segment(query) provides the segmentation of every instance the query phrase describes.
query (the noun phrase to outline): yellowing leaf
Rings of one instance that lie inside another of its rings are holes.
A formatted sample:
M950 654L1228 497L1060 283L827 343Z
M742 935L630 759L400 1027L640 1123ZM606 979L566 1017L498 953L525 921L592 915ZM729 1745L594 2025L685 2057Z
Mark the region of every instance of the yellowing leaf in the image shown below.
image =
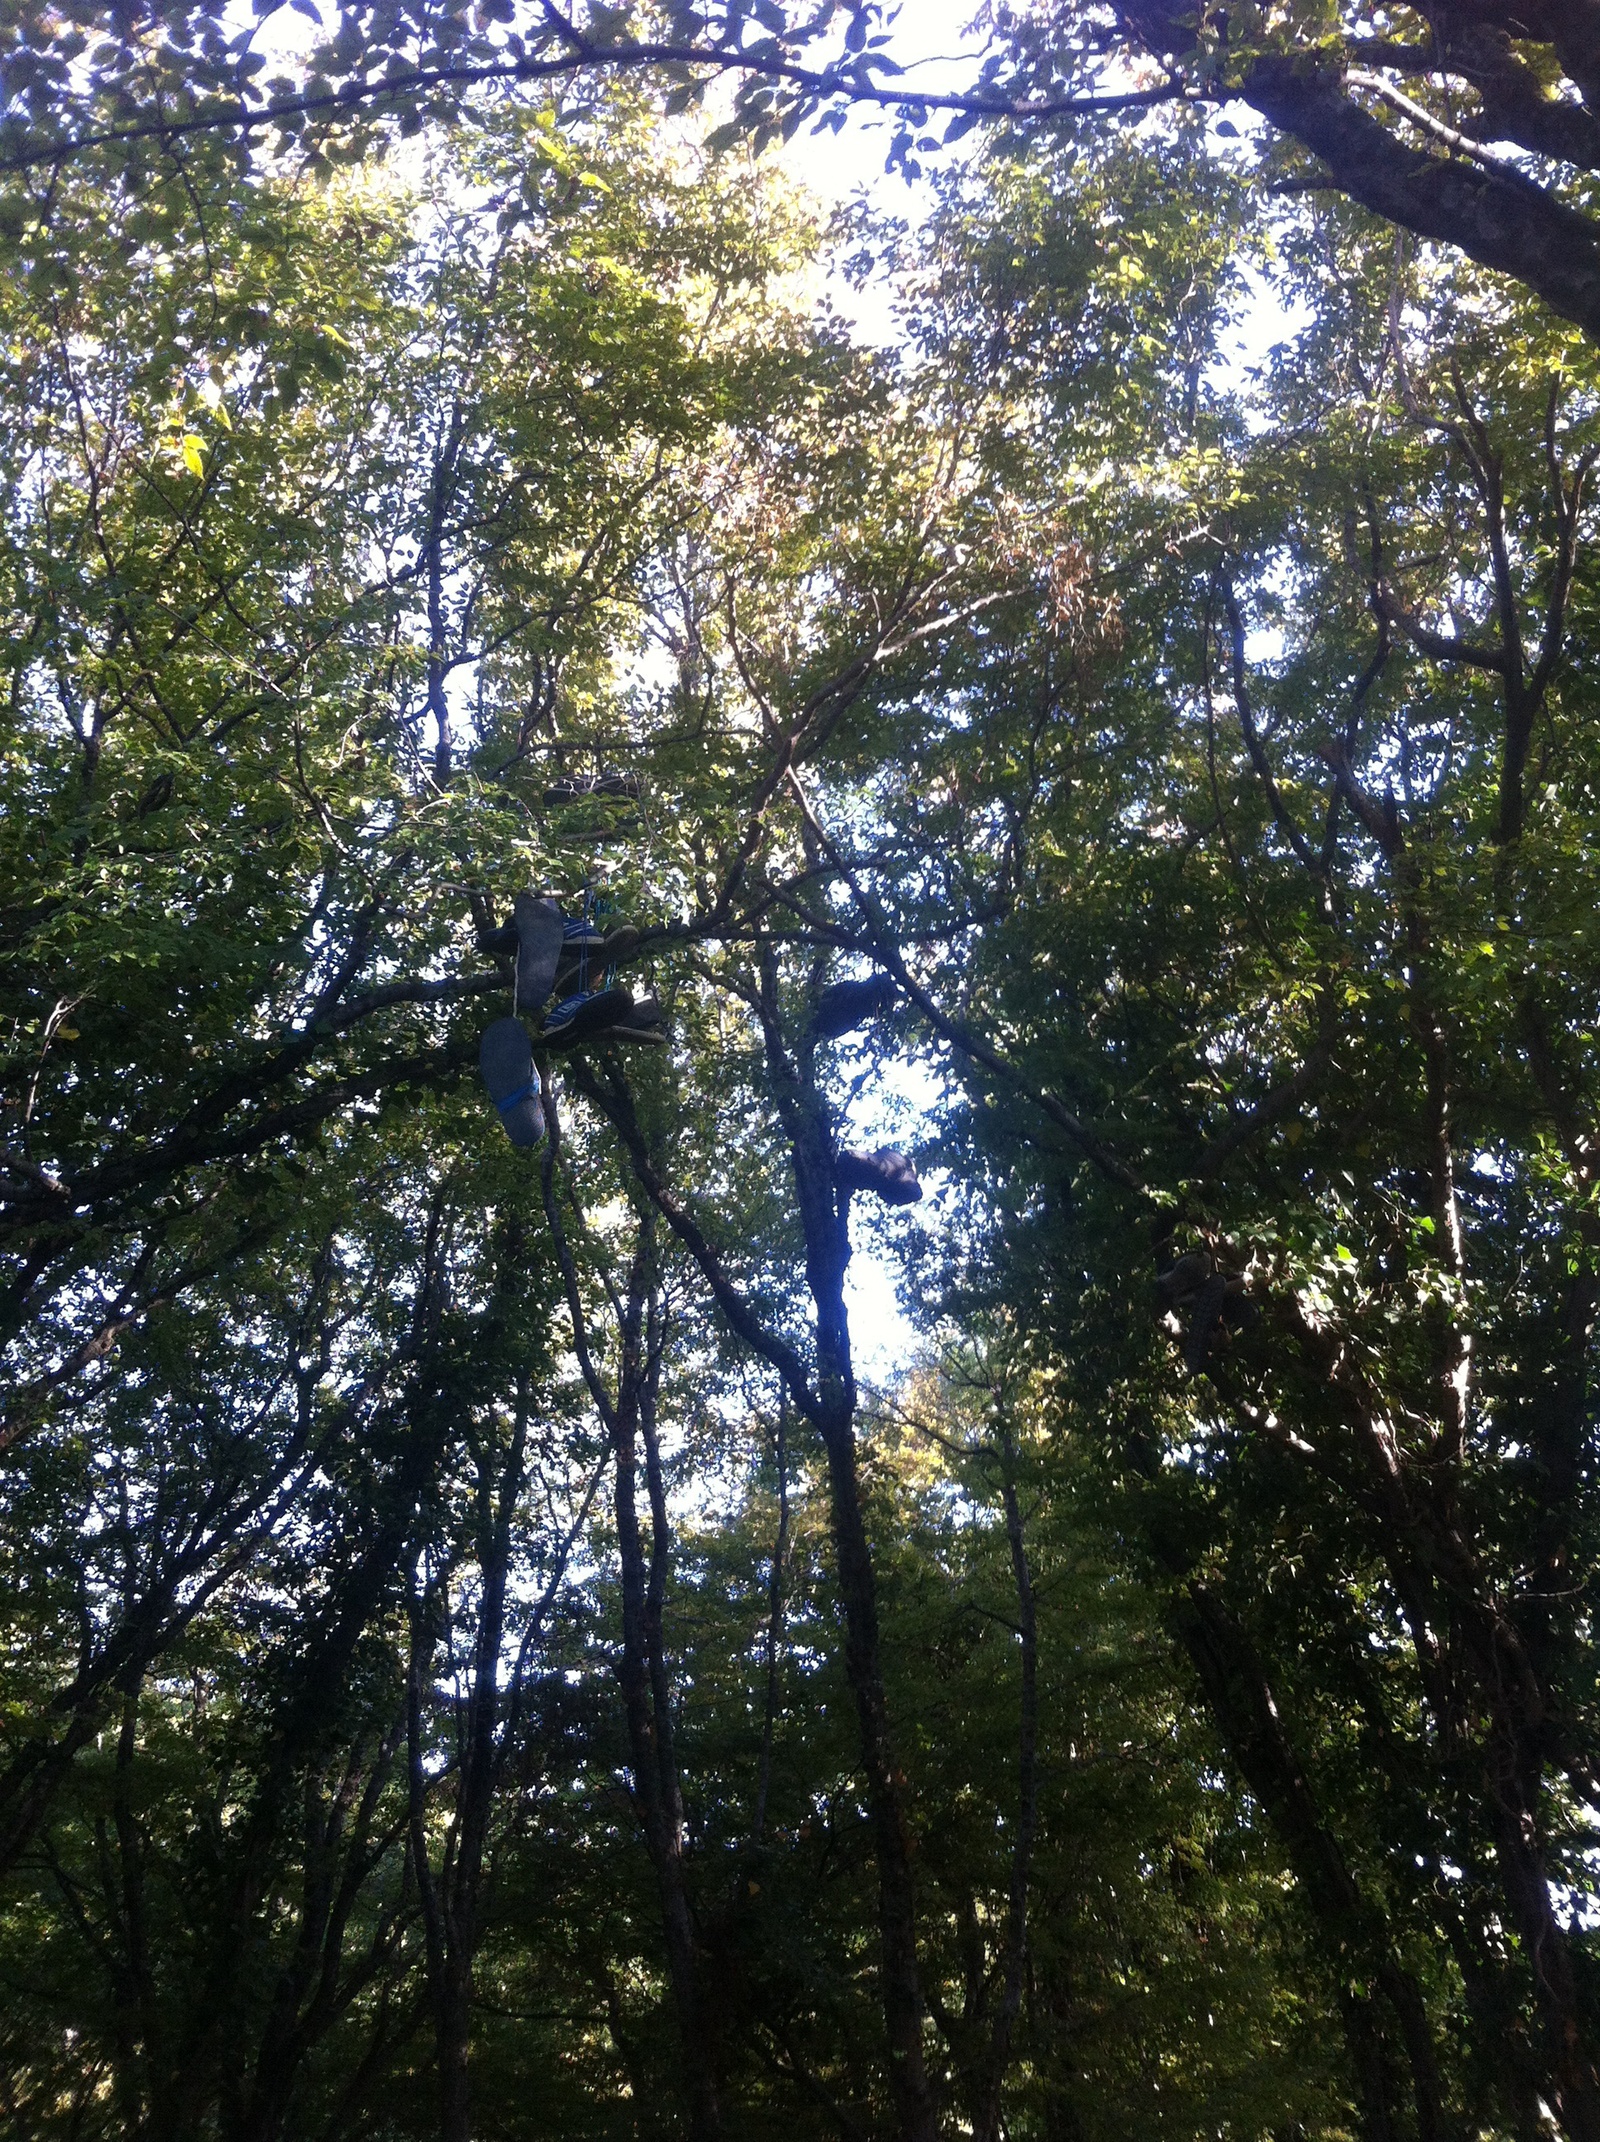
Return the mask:
M189 431L182 436L181 449L184 462L190 473L197 478L204 477L205 467L203 454L204 440L198 435Z

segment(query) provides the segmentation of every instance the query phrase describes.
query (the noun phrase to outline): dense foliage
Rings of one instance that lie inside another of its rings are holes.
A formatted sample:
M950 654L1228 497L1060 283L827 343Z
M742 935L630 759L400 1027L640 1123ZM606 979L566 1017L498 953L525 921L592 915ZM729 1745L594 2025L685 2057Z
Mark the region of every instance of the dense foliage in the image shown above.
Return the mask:
M489 85L560 85L646 69L668 85L673 110L698 107L715 85L732 84L732 113L711 138L789 139L802 125L837 129L853 106L893 115L892 161L906 168L984 121L1001 120L1050 139L1079 118L1110 127L1165 111L1239 112L1268 163L1287 162L1296 185L1329 186L1404 229L1518 280L1594 339L1600 335L1600 228L1594 216L1594 177L1600 170L1600 0L971 0L928 44L921 9L903 11L900 0L499 0L343 0L328 22L314 0L261 0L247 13L219 0L153 0L108 11L91 0L16 0L0 27L0 171L45 175L89 149L115 144L136 166L201 140L305 145L316 158L356 157L374 132L409 132L458 112ZM275 27L289 10L315 24L305 65L286 67Z
M778 164L697 141L678 85L641 74L557 107L484 95L384 162L351 137L243 165L213 132L28 164L5 199L0 1223L6 1374L0 1429L0 2113L17 2137L738 2136L1600 2138L1594 1420L1597 805L1589 729L1597 354L1544 305L1322 192L1258 185L1187 109L1048 142L1006 127L938 181L927 220L824 230ZM635 918L671 1045L540 1051L549 1137L513 1152L477 1083L478 1033L512 1003L497 923L527 886ZM936 1190L908 1215L840 1186L839 1150L899 1137ZM903 337L863 347L819 296L827 264L893 292ZM861 1376L857 1348L892 1271L915 1343ZM875 972L893 986L853 1032L825 1033L824 991ZM628 770L638 798L554 804L552 778Z

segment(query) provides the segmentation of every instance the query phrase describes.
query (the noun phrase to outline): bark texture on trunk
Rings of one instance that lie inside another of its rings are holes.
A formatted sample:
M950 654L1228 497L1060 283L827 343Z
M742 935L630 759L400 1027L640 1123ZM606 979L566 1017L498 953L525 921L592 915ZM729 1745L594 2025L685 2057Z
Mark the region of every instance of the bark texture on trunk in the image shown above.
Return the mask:
M671 1544L655 1419L660 1367L654 1282L653 1215L641 1221L641 1244L632 1266L624 1312L622 1357L613 1422L615 1505L622 1582L623 1648L619 1666L637 1803L656 1880L680 2041L685 2090L695 2142L713 2142L723 2132L714 2054L709 2038L701 1948L685 1876L685 1818L673 1729L670 1680L664 1652L663 1613ZM645 1543L636 1500L641 1438L651 1516L649 1547Z
M783 1628L785 1564L790 1518L789 1495L788 1404L786 1393L780 1396L775 1434L775 1450L779 1515L768 1588L768 1616L764 1642L764 1698L763 1727L756 1796L751 1827L752 1843L759 1848L764 1837L770 1791L772 1761L779 1690L779 1659Z
M845 1666L855 1705L877 1859L880 1975L891 2088L902 2142L937 2142L938 2110L924 2051L924 2004L917 1953L912 1845L905 1810L905 1782L894 1756L883 1678L875 1567L861 1502L855 1431L857 1400L845 1291L849 1256L849 1195L836 1185L833 1132L815 1074L813 1046L808 1037L792 1055L779 1017L776 960L770 949L763 963L759 1001L771 1087L788 1140L806 1247L806 1274L813 1305L816 1355L815 1423L826 1450L837 1577L846 1616Z
M434 1784L427 1772L424 1689L451 1606L455 1568L449 1564L427 1585L412 1584L407 1731L410 1857L421 1910L438 2079L441 2142L470 2142L472 2005L493 1812L505 1754L505 1722L516 1692L501 1689L509 1585L518 1509L525 1485L533 1392L527 1374L520 1374L511 1416L469 1426L465 1439L473 1461L472 1537L468 1556L479 1577L476 1611L465 1633L468 1661L465 1705L457 1726L450 1818L438 1867L433 1864L426 1816ZM532 1244L522 1223L514 1219L505 1227L495 1287L507 1310L529 1276Z
M1530 153L1592 171L1600 167L1600 129L1593 106L1600 89L1593 0L1490 0L1418 0L1431 36L1409 41L1418 72L1446 71L1478 93L1482 115L1450 125L1432 118L1395 85L1387 108L1404 112L1403 132L1383 123L1362 99L1385 100L1357 39L1267 54L1235 61L1235 90L1273 125L1320 158L1340 192L1419 237L1447 244L1529 288L1594 340L1600 340L1600 221L1482 144L1509 139ZM1182 63L1194 54L1196 10L1187 0L1124 0L1117 12L1129 37L1149 52ZM1581 97L1550 96L1539 73L1519 56L1512 37L1539 42ZM1396 69L1405 40L1380 39L1381 64Z

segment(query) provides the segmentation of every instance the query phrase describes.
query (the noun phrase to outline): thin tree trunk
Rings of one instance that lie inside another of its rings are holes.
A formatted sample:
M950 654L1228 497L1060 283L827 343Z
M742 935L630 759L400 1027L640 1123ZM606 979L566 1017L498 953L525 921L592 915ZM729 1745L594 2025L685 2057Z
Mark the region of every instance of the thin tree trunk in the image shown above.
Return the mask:
M1021 1661L1020 1715L1018 1741L1018 1805L1016 1839L1013 1851L1000 1999L992 2024L986 2087L974 2128L974 2142L1001 2142L1002 2098L1016 2019L1021 2007L1027 1950L1027 1907L1038 1810L1037 1757L1038 1719L1036 1608L1016 1482L1017 1452L1009 1421L1002 1416L1002 1494L1007 1538L1016 1590Z
M910 1840L904 1815L902 1778L893 1758L882 1677L875 1572L861 1507L854 1429L857 1402L843 1284L849 1259L848 1200L837 1192L826 1109L810 1068L799 1072L787 1052L778 1021L775 967L767 965L759 1003L774 1094L789 1142L806 1245L806 1275L814 1309L816 1363L814 1382L794 1348L762 1321L690 1214L664 1183L625 1083L613 1076L603 1085L586 1065L574 1063L572 1080L618 1129L641 1186L700 1267L734 1333L777 1370L800 1410L819 1433L827 1456L831 1517L839 1591L846 1618L845 1669L857 1711L862 1766L871 1814L879 1884L880 1987L897 2132L903 2142L938 2142L938 2113L923 2051L923 2003L918 1969Z
M866 1779L878 1870L881 1990L890 2062L890 2079L902 2142L937 2142L938 2123L923 2052L923 2005L917 1961L911 1849L901 1801L901 1780L893 1757L882 1676L875 1574L861 1509L854 1439L850 1420L833 1417L823 1427L832 1502L832 1523L839 1588L846 1615L845 1666L857 1710L862 1765Z
M764 1645L765 1684L763 1726L755 1804L752 1821L752 1842L759 1847L763 1840L768 1806L778 1697L779 1659L783 1620L783 1591L789 1519L787 1426L788 1396L780 1392L775 1439L779 1516L768 1589L768 1614Z
M1346 1857L1322 1817L1303 1767L1289 1742L1272 1689L1247 1637L1211 1590L1193 1581L1186 1586L1177 1614L1178 1627L1199 1674L1217 1725L1249 1786L1269 1815L1308 1907L1334 1946L1338 1997L1360 2110L1362 2142L1392 2142L1400 2134L1397 2066L1374 1992L1381 1993L1399 2025L1419 2142L1444 2142L1446 2130L1437 2065L1420 1990L1410 1972L1397 1962L1385 1928L1360 1893Z
M461 1756L453 1854L445 1893L446 1979L440 2034L442 2142L470 2142L470 2025L474 1969L480 1922L480 1902L490 1822L499 1770L500 1672L514 1522L524 1479L530 1397L525 1379L519 1383L510 1446L492 1479L487 1454L480 1460L478 1560L482 1590L477 1621L467 1722ZM509 1269L519 1270L520 1231L509 1247Z
M669 1971L679 2023L687 2100L695 2142L714 2142L721 2132L720 2107L701 2003L699 1946L684 1877L684 1828L681 1789L672 1737L669 1689L661 1639L662 1601L670 1544L654 1434L654 1370L643 1332L654 1264L653 1243L642 1242L632 1267L624 1317L622 1359L613 1428L615 1501L622 1583L623 1649L620 1671L635 1787L648 1849L656 1876ZM654 1519L648 1562L637 1509L638 1439L642 1430L646 1444L647 1485Z
M939 2119L923 2048L924 2009L917 1953L912 1851L904 1807L904 1780L894 1757L883 1681L875 1569L861 1505L855 1436L857 1397L845 1294L849 1257L849 1196L837 1188L827 1108L816 1081L813 1044L803 1037L797 1059L786 1045L779 1015L776 958L769 946L763 956L759 1002L769 1076L788 1140L805 1239L807 1281L815 1312L817 1425L827 1454L832 1526L840 1594L846 1613L845 1667L856 1705L879 1877L880 1974L891 2087L902 2142L937 2142Z
M443 1907L434 1875L427 1833L427 1780L424 1766L422 1685L435 1645L429 1623L430 1603L413 1592L410 1601L410 1640L407 1679L407 1759L409 1852L421 1910L427 1983L434 2021L436 2054L439 2066L440 2115L442 2128L451 2095L445 2049L451 2032L447 2009L447 1943Z
M608 1434L614 1457L614 1506L621 1578L623 1643L619 1669L635 1796L657 1887L681 2052L683 2084L695 2142L717 2142L722 2130L715 2057L705 2023L700 1945L685 1881L683 1803L673 1740L670 1687L662 1638L662 1612L671 1545L654 1417L662 1356L654 1211L646 1207L621 1309L621 1352L615 1395L608 1390L593 1360L577 1275L556 1196L555 1173L561 1134L553 1094L545 1092L549 1138L542 1173L544 1205L563 1279L580 1367ZM653 1530L648 1565L636 1502L640 1436L644 1441Z

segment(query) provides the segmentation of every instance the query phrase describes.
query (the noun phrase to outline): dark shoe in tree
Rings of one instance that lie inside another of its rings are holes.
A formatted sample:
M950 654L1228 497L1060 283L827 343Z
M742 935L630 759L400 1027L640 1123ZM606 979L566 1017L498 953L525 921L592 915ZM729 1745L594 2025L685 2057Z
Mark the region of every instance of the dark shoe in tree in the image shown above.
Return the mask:
M875 1150L841 1149L835 1163L836 1179L841 1190L868 1192L893 1205L909 1205L921 1200L923 1191L909 1157L894 1149L880 1148Z
M655 1046L665 1045L668 1038L657 998L651 993L629 1003L628 1010L611 1025L596 1035L595 1039Z
M595 1040L631 1011L633 1001L625 990L609 989L596 992L581 992L567 997L553 1009L545 1023L541 1038L551 1047L571 1047Z
M537 1146L545 1135L546 1127L540 1097L540 1082L533 1063L529 1033L519 1018L504 1018L493 1023L482 1035L480 1043L480 1068L488 1091L514 1146L525 1149Z
M516 1008L528 1013L536 1012L551 993L563 947L565 926L557 903L548 897L537 898L529 892L518 893L514 906L514 920L518 943L515 992Z
M814 1032L821 1038L838 1038L857 1029L889 1008L897 997L897 986L890 975L879 974L869 977L838 982L821 991L813 1022Z
M1161 1305L1181 1328L1181 1354L1187 1373L1197 1376L1204 1368L1220 1335L1249 1327L1259 1316L1258 1308L1246 1295L1243 1276L1219 1271L1210 1253L1192 1250L1159 1273L1156 1284Z
M1164 1308L1175 1311L1192 1303L1213 1272L1213 1261L1206 1252L1191 1251L1181 1256L1158 1273L1156 1283L1157 1294Z
M1214 1274L1203 1282L1193 1297L1183 1335L1182 1354L1185 1367L1191 1375L1197 1375L1206 1364L1212 1345L1223 1319L1228 1297L1228 1280L1220 1274Z

